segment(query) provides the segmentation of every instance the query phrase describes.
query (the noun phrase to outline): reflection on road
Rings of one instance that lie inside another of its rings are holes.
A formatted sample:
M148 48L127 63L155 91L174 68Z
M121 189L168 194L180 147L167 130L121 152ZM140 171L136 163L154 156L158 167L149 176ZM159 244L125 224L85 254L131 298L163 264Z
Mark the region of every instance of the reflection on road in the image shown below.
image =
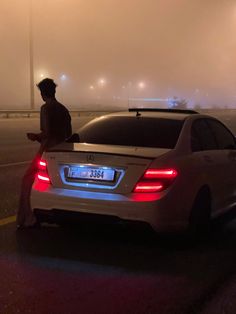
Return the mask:
M15 231L15 225L11 224L0 228L0 245L1 249L0 268L1 284L0 289L1 303L6 305L9 313L13 313L16 308L25 314L24 310L33 311L37 309L35 313L171 313L188 313L189 309L197 309L204 304L206 296L212 293L227 281L235 270L236 252L235 246L236 236L235 222L213 231L207 239L200 239L194 242L188 240L185 235L156 235L149 231L127 229L122 227L100 226L92 228L78 225L74 228L61 228L54 225L45 225L39 229L32 230Z

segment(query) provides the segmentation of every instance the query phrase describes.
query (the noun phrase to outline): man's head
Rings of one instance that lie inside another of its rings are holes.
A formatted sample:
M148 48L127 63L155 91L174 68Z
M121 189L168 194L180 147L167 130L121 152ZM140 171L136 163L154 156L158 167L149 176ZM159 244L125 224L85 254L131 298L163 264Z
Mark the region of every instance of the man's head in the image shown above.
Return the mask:
M43 99L44 100L52 98L55 98L56 88L57 86L53 80L48 78L45 78L37 84L37 86L39 89L41 93L41 95Z

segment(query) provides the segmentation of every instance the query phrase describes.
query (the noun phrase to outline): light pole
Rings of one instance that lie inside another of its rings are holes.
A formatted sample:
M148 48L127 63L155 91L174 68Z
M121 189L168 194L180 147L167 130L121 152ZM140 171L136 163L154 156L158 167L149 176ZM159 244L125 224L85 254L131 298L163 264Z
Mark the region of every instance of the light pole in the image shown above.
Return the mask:
M33 48L33 16L32 18L33 12L33 5L32 0L29 0L29 71L30 89L30 106L31 110L34 110L35 108L34 89L34 71Z
M105 102L105 89L104 91L106 84L107 86L107 79L105 78L100 78L98 81L98 85L100 89L100 98L102 103L103 101L103 106Z
M128 84L128 110L130 107L130 98L131 94L130 96L131 92L132 82L129 81Z

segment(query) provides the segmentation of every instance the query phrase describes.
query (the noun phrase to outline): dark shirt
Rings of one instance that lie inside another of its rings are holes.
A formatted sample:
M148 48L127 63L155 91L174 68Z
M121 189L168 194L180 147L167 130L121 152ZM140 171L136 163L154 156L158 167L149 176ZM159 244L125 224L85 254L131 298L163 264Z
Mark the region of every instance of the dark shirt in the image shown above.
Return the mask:
M55 99L51 103L42 105L40 115L41 142L42 146L43 146L43 150L64 141L72 135L71 118L69 112L65 106L60 103Z

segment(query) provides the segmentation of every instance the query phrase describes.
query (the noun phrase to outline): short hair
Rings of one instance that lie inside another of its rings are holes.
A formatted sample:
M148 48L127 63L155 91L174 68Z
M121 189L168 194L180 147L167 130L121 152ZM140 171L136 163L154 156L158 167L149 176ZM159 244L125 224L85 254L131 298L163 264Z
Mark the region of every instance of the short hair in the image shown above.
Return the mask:
M37 84L37 86L42 94L48 97L53 97L55 96L57 84L51 79L49 78L45 78Z

